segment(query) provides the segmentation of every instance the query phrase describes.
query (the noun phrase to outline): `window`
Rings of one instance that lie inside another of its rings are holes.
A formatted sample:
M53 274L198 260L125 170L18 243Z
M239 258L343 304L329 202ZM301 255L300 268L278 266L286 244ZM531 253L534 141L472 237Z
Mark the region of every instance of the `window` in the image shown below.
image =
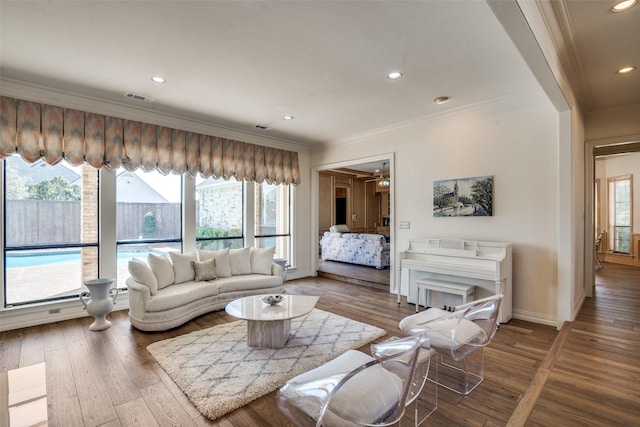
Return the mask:
M49 165L42 161L27 163L18 154L4 159L4 208L5 232L4 239L5 279L4 296L5 306L10 306L75 297L84 289L83 282L98 277L98 170L86 164L75 167L64 161L54 166Z
M209 178L203 179L198 175L196 179L196 247L200 249L213 250L218 250L226 248L242 248L244 243L243 228L244 187L243 183L235 180L229 180Z
M182 178L178 175L163 175L156 171L146 172L139 170L131 173L122 168L116 172L116 231L118 288L126 287L125 281L128 276L128 261L132 258L139 258L146 261L149 253L161 254L170 251L182 251Z
M290 223L291 213L290 209L291 203L291 186L287 185L276 185L265 183L255 185L255 231L255 247L268 247L275 246L275 257L288 259L291 264L290 251Z
M609 218L610 248L615 253L630 254L631 244L631 236L632 188L632 175L627 175L618 177L608 178L609 190Z

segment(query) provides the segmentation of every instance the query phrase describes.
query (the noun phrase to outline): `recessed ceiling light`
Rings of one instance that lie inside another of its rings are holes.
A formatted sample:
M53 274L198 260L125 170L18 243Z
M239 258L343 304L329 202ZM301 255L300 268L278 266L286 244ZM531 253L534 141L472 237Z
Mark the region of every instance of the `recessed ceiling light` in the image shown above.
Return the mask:
M433 102L439 105L443 104L449 101L450 98L446 96L441 96L434 99Z
M153 76L151 79L153 82L161 84L164 84L166 81L163 77L159 76Z
M626 66L628 67L624 67L616 71L617 74L627 74L632 72L636 70L636 67L634 66Z
M290 115L287 115L283 116L283 119L286 120L293 120L294 118L294 117Z
M395 72L391 72L388 74L388 78L392 80L398 79L404 75L400 72L394 71Z
M616 13L623 12L629 10L629 9L637 4L637 0L623 0L618 2L610 9L610 11Z

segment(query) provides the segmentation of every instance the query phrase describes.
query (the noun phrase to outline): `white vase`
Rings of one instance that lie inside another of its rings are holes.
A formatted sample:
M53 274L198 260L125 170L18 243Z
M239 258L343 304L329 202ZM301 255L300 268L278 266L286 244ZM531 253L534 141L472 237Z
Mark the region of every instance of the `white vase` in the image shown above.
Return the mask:
M111 312L116 300L118 293L118 288L110 288L115 279L109 278L99 278L83 282L89 290L89 292L84 291L79 294L79 298L89 315L93 316L96 320L90 325L89 329L93 331L105 330L111 326L111 322L106 319L107 314Z

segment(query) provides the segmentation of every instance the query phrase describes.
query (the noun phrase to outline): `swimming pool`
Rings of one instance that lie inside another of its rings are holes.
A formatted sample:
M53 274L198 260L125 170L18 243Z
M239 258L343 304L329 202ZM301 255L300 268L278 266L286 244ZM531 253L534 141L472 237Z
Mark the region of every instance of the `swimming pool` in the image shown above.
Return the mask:
M50 265L65 264L78 264L80 261L80 251L67 251L63 252L50 252L46 253L42 252L38 253L26 254L22 253L18 255L13 253L7 255L5 259L5 268L19 268ZM121 252L119 251L117 255L117 264L125 263L132 258L139 258L146 259L148 252L136 251L138 252Z

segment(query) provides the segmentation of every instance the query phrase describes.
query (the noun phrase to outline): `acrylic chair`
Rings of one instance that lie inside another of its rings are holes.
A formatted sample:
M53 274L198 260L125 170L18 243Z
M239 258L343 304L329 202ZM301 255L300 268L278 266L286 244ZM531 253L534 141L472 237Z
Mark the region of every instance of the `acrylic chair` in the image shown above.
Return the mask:
M428 338L424 335L414 335L371 345L371 356L356 350L350 350L325 364L289 380L278 392L277 403L280 409L294 426L387 426L397 423L403 416L406 406L413 398L412 393L419 393L424 383L424 379L415 379L420 351L424 348L428 349Z
M401 321L399 326L401 330L408 334L427 334L432 348L437 353L435 363L430 364L432 373L429 377L432 381L459 394L466 395L476 388L484 379L484 347L488 345L497 331L499 310L502 294L481 299L456 307L453 312L446 311L434 308L406 317Z

